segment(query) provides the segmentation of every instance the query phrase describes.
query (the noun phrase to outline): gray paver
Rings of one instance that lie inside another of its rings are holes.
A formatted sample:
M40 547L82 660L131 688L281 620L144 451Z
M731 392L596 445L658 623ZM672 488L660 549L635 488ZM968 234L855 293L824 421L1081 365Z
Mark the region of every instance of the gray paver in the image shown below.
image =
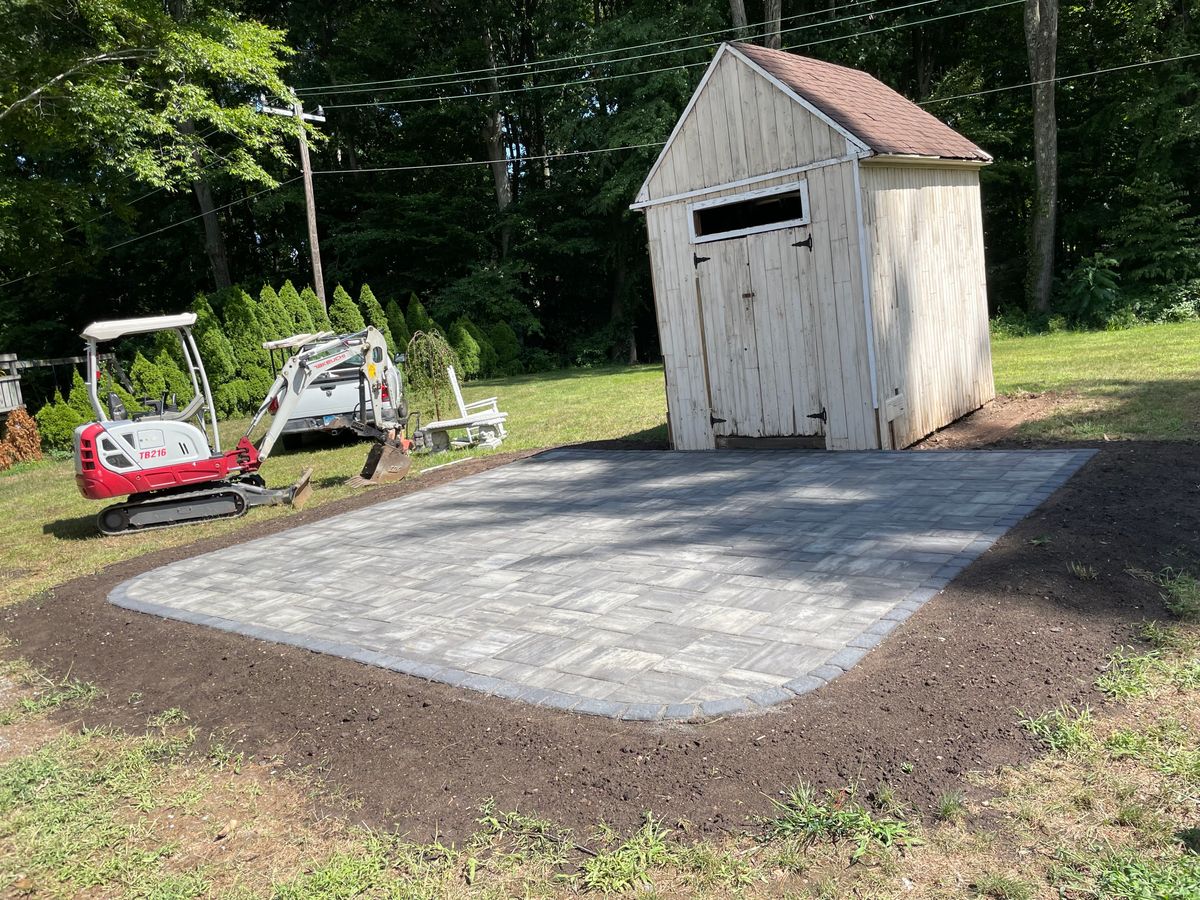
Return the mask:
M819 687L849 668L1055 490L1091 456L1091 451L963 451L913 453L553 451L525 461L154 570L114 588L109 600L127 608L340 656L500 697L587 714L639 720L686 719L755 711Z

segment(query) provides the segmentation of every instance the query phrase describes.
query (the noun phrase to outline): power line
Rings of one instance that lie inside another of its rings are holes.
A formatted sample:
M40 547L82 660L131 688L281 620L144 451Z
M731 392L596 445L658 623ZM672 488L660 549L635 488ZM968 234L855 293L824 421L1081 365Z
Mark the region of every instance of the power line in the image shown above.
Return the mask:
M515 63L499 66L422 76L410 76L402 78L371 81L331 84L298 88L296 93L341 93L340 88L354 88L364 86L385 85L423 81L437 82L446 79L475 74L486 76L512 69L521 69L569 60L620 53L673 43L741 31L744 29L731 27L673 38L616 48L578 53L524 63ZM878 0L856 0L852 2L820 10L783 17L780 23L862 5ZM773 19L746 25L745 30L773 24ZM525 74L538 74L539 69ZM620 60L605 60L600 63Z
M1166 58L1099 69L1088 72L1055 77L1051 79L1036 80L1014 85L988 89L925 101L917 105L922 106L981 96L999 92L1019 89L1049 83L1055 83L1114 72L1150 66L1200 57L1200 52Z
M99 215L64 230L61 234L65 235L112 215L116 209L110 209ZM126 206L131 206L166 189L166 186L161 186L125 202ZM211 150L208 151L219 158L198 170L197 174L204 172L216 165L219 161L230 162L227 158ZM197 140L203 140L215 133L218 129L214 128L199 136Z
M200 213L189 217L173 222L152 231L137 235L100 249L97 253L105 253L127 245L156 235L203 217L210 213ZM272 186L265 188L254 193L234 200L217 207L210 211L215 213L275 190L299 179L303 176L298 175ZM0 283L1 288L60 269L71 264L77 260L69 260L62 263Z
M448 163L426 164L339 170L314 170L313 175L348 175L408 171L452 168L492 164L499 160L469 160ZM520 157L502 160L506 164L530 161L548 160L654 147L662 147L665 142L659 141L633 145L590 149Z
M594 66L617 64L666 55L708 49L720 43L709 41L694 46L657 50L641 54L585 63L578 63L499 75L494 75L488 70L487 74L450 80L434 81L424 84L398 84L385 86L363 87L348 86L343 89L318 92L322 96L401 90L416 88L430 89L475 82L488 78L506 78L523 77ZM940 0L917 0L906 5L867 12L780 30L782 34L829 26L872 16L888 14L944 1ZM725 29L718 33L732 30L745 31L746 40L765 36L766 32L749 34L749 29L768 23L759 23L744 29ZM697 35L687 38L676 38L648 44L642 46L658 46L706 36ZM788 18L804 18L818 13L808 13ZM859 6L862 2L843 6ZM379 81L378 85L388 85Z
M339 109L369 107L383 107L449 100L472 99L559 88L610 80L644 76L683 69L709 65L710 61L699 61L635 72L614 74L554 83L471 94L458 94L446 96L434 96L397 100L325 105L325 109ZM832 37L790 46L786 49L797 49L859 38L871 35L989 11L1024 3L1026 0L1004 0L998 3L976 8L850 34Z
M1072 80L1200 57L1200 52L1059 76L1054 78L993 88L925 101L920 106L1026 88L1038 84ZM316 170L313 175L350 175L450 168L493 164L493 160L473 160L460 162L343 170ZM526 157L505 162L548 160L662 146L664 142L652 142L643 144L573 151ZM158 234L203 217L202 213L169 224L150 232L135 236L97 251L103 253ZM248 201L298 180L301 176L297 175L276 185L216 207L214 212ZM71 265L72 260L0 283L1 288Z

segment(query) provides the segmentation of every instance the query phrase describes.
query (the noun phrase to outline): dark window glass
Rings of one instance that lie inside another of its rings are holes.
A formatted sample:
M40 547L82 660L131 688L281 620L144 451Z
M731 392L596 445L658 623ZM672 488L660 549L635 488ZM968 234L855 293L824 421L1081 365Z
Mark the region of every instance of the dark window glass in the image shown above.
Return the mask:
M717 206L694 210L696 235L700 237L759 227L803 218L805 214L801 189L796 189L788 192L733 202Z

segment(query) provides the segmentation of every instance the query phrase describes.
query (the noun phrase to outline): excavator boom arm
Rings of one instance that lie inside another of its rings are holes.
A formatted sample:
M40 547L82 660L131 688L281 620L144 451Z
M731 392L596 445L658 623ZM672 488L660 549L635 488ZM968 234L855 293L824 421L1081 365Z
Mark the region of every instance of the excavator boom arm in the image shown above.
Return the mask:
M332 339L295 354L284 364L246 431L248 437L269 412L274 418L257 446L259 459L266 459L306 390L317 377L336 368L357 355L362 355L361 374L370 398L372 424L382 432L387 428L383 414L384 403L397 404L401 402L403 388L398 370L389 357L385 340L376 328L369 326L362 332ZM366 409L359 409L359 417L365 419Z

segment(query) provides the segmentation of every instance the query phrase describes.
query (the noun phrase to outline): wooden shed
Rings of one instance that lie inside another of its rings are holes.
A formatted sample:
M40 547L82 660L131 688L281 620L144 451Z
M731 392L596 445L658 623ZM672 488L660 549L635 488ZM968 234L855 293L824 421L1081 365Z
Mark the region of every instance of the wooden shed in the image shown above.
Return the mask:
M709 449L751 440L836 449L903 448L993 398L978 171L992 159L974 143L864 72L749 44L725 43L712 61L631 206L646 213L657 316L665 365L671 441L676 449Z

